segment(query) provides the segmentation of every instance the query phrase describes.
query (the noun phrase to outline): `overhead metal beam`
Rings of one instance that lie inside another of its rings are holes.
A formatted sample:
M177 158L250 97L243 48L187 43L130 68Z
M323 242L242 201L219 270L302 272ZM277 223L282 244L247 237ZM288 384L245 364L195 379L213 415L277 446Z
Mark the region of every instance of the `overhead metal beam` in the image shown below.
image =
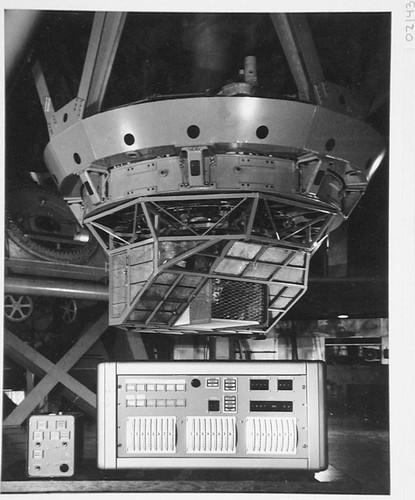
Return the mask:
M324 80L324 76L316 50L307 19L304 14L271 14L271 18L283 49L299 92L299 100L304 100L310 102L317 102L313 94Z
M46 81L45 76L41 67L39 61L35 61L32 67L32 73L34 81L38 94L44 115L46 120L49 136L52 137L54 133L55 126L55 122L54 117L55 111L48 87Z
M99 12L95 14L88 48L81 80L78 92L78 98L82 100L84 104L83 115L84 118L100 111L114 60L125 22L126 14L117 12Z

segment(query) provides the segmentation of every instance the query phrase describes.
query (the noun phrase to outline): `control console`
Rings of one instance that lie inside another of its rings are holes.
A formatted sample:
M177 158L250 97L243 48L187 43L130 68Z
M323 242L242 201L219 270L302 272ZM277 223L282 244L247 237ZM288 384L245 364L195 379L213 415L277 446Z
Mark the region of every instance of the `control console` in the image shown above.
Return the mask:
M267 361L263 362L204 362L197 361L153 362L103 362L98 368L98 467L103 468L198 468L202 467L223 468L261 467L265 468L323 470L327 465L327 441L324 408L324 364L320 362Z

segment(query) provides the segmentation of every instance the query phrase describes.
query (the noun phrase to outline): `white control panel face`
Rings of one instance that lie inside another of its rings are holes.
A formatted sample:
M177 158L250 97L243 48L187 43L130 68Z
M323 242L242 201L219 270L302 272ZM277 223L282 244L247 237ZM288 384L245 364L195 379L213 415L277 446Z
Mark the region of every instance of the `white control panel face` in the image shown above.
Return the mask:
M74 416L70 415L34 415L29 418L28 437L28 475L35 477L65 477L74 475L74 447L75 435Z
M118 457L154 455L188 456L195 454L247 456L252 455L287 455L306 456L306 444L308 439L306 375L274 376L238 375L216 376L202 374L198 375L158 376L117 376Z
M227 363L185 362L104 363L99 369L98 412L99 423L98 441L99 461L100 468L169 467L240 467L301 468L321 470L326 462L324 411L324 371L321 364L301 362L278 363L234 362Z

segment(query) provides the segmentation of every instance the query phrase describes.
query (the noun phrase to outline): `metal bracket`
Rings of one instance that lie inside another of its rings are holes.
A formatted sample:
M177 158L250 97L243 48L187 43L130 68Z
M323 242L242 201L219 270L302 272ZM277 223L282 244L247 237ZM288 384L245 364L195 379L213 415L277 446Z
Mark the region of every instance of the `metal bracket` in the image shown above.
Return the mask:
M206 185L209 185L209 172L210 162L207 167L205 164L206 154L208 148L205 146L201 147L195 147L183 148L180 157L180 165L182 169L183 182L183 186L188 187L198 187Z

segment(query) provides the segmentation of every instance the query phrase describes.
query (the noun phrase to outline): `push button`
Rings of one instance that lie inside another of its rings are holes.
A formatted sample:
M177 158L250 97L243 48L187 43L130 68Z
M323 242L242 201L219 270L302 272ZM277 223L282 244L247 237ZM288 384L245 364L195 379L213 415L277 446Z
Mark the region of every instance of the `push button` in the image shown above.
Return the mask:
M208 411L211 412L216 412L220 411L220 401L218 400L209 400L208 403Z

